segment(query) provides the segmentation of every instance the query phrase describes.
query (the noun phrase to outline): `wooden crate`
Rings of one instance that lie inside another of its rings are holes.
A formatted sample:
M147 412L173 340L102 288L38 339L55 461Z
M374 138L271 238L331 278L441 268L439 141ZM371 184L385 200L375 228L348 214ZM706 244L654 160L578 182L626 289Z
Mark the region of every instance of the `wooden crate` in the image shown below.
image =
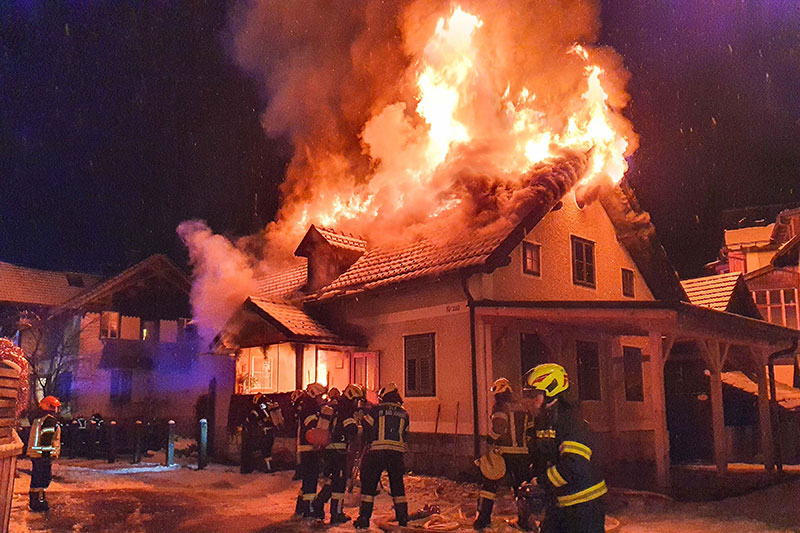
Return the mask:
M0 530L7 531L9 526L14 486L17 456L22 452L23 444L15 430L17 422L15 411L17 394L19 382L19 374L17 370L9 367L3 363L0 367Z

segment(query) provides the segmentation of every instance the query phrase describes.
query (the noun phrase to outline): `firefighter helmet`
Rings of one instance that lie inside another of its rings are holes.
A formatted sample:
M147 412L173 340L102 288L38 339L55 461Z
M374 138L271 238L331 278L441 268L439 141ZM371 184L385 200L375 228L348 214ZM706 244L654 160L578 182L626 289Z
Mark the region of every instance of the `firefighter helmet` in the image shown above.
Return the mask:
M355 384L348 384L346 388L344 389L343 394L344 397L350 400L360 399L365 397L365 393L363 389L359 385Z
M378 398L382 398L386 395L393 392L399 394L397 385L393 382L389 382L389 383L380 389L378 393Z
M331 387L328 391L327 396L329 400L334 400L340 397L341 396L341 392L338 388L334 387Z
M301 389L299 389L292 392L290 397L291 403L295 403L299 400L305 395L305 391Z
M262 400L263 396L263 394L261 393L257 393L253 396L252 401L253 405L257 406Z
M527 372L523 377L524 388L530 390L540 390L544 392L547 397L551 398L568 389L569 385L568 376L565 369L560 365L553 363L547 363L538 365Z
M319 397L323 395L327 392L327 388L321 384L314 382L316 383L310 383L306 388L306 392L311 398L315 398Z
M52 396L47 396L42 399L39 403L39 407L46 411L56 411L61 405L60 400L54 396L50 395Z
M512 392L512 388L511 384L507 378L500 378L495 381L490 389L490 393L497 395L506 392Z

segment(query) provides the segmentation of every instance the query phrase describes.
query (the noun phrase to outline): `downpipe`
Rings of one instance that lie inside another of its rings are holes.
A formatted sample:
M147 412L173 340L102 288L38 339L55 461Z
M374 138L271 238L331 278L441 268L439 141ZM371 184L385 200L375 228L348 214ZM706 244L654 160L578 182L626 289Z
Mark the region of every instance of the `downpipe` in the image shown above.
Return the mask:
M775 454L775 463L778 473L783 471L780 437L780 410L777 398L774 364L776 359L783 357L790 354L795 354L798 346L798 339L794 338L791 347L775 352L768 357L768 366L770 397L770 422L773 426L773 446Z
M474 457L480 457L480 451L479 413L478 402L477 352L476 341L475 314L475 301L471 294L467 285L467 277L461 277L462 288L467 299L467 303L469 311L470 333L470 345L472 388L473 433L473 439Z

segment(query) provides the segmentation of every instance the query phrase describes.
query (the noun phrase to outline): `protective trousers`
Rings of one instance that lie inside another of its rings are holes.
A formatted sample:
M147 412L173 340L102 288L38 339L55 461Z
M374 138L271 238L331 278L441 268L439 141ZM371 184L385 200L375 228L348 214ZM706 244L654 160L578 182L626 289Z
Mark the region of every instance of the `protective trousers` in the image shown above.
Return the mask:
M405 470L402 452L390 450L369 450L364 458L361 468L361 500L359 522L368 522L371 517L374 505L374 499L377 494L377 489L381 474L385 469L388 473L391 493L394 504L396 518L401 525L405 525L408 520L408 505L406 500L403 475Z
M601 497L591 501L567 507L557 507L553 505L547 509L540 529L541 533L605 533L605 498Z
M518 489L529 477L529 467L530 463L527 454L502 454L506 464L506 478L509 479L515 498L518 496ZM478 505L478 514L477 525L484 527L488 526L491 521L491 516L499 484L501 480L491 480L485 477L482 482Z
M302 451L300 454L300 476L302 481L301 492L300 513L306 518L312 517L312 510L311 505L316 496L318 479L320 471L321 452L316 449L311 451Z
M324 485L320 490L313 504L315 516L321 519L324 515L323 507L330 498L331 502L331 517L340 517L343 513L343 504L347 478L347 450L323 450L323 454L325 467L324 472L325 480L323 481Z
M52 478L52 460L49 456L39 458L31 458L32 468L29 496L29 506L32 511L44 511L49 510L49 505L46 499L45 493L46 489L50 485Z

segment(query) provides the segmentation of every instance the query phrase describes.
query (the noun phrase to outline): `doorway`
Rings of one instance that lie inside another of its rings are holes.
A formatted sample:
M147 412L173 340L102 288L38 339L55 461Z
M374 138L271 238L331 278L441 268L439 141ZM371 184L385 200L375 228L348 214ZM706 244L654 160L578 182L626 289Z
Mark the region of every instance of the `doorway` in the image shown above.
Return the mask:
M707 463L711 462L713 455L713 443L709 378L704 363L697 359L670 359L665 364L664 373L667 425L670 443L670 458L673 464L681 464L702 462Z

